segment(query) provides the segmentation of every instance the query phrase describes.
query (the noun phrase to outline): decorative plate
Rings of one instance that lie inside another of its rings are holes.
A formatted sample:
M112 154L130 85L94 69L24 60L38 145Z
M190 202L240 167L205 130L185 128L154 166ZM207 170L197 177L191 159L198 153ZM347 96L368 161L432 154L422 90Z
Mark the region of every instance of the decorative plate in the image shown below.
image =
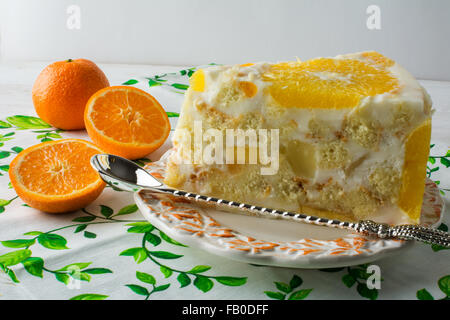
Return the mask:
M213 254L248 263L297 268L322 268L339 267L367 263L393 254L412 246L414 241L389 240L370 237L344 230L324 227L277 219L270 219L220 211L215 209L199 207L185 199L141 190L135 193L135 200L141 212L149 222L174 239L182 243L205 250ZM434 182L427 179L422 209L421 224L427 226L435 226L439 224L443 211L444 203ZM153 162L146 167L157 179L164 179L167 152L158 162Z

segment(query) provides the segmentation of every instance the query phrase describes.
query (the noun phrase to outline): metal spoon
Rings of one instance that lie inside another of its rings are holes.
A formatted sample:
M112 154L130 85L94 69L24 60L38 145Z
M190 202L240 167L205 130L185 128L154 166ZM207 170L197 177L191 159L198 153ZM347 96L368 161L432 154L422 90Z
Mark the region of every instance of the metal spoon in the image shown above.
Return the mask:
M169 188L155 178L150 173L133 162L118 156L107 154L96 154L91 159L91 164L105 182L116 188L127 191L136 191L144 189L156 192L170 194L174 196L187 198L194 201L201 202L212 203L219 206L228 207L244 210L264 216L276 216L285 219L289 219L306 223L351 230L360 233L368 235L373 235L382 238L391 238L407 240L415 240L443 246L450 247L450 234L439 230L416 225L405 225L391 226L387 224L377 223L370 220L365 220L355 223L329 219L298 213L273 209L227 200L197 194Z

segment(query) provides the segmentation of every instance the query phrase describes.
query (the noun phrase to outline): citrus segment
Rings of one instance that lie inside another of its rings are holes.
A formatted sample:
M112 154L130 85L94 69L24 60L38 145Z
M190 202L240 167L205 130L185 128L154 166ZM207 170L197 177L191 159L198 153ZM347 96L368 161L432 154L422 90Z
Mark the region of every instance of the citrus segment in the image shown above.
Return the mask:
M191 76L190 81L190 86L194 91L203 92L205 88L205 78L204 71L201 69L199 69Z
M93 95L87 104L85 115L86 128L91 139L105 151L111 153L131 159L141 158L155 150L161 146L167 138L170 132L170 123L167 114L155 98L144 91L133 87L123 86L116 86L103 89Z
M329 109L352 108L357 106L362 98L368 96L373 96L394 90L399 86L398 80L385 68L380 67L381 62L389 64L377 55L370 55L366 61L354 59L342 59L320 58L310 60L303 62L285 62L272 65L269 71L264 74L263 79L270 82L269 91L271 95L277 103L284 107L309 108L324 108Z
M387 68L392 66L396 63L393 60L388 58L377 52L373 51L368 51L370 52L364 52L360 54L365 58L369 60L369 63L376 65L383 68Z
M63 212L77 210L87 205L98 197L105 185L97 173L90 165L90 159L93 155L104 152L91 143L83 140L75 139L64 139L56 141L45 142L23 150L11 163L9 173L12 185L21 199L30 206L46 212Z
M431 133L431 120L427 120L413 131L408 137L405 144L405 158L403 167L402 184L400 191L398 206L407 213L412 220L418 222L420 216L425 185L426 173L426 167L429 154L429 150Z
M256 95L257 91L258 91L257 87L254 83L246 81L243 81L239 82L239 87L244 93L246 97L250 98Z

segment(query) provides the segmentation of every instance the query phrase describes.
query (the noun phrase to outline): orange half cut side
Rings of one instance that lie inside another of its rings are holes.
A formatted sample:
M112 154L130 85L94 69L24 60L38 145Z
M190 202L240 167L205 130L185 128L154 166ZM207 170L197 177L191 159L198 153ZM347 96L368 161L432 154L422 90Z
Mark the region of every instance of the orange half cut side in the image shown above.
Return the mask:
M142 158L160 147L166 140L170 132L170 123L167 115L165 111L156 99L145 91L133 87L125 86L114 86L100 90L91 97L88 102L85 111L85 123L88 134L95 144L107 152L130 159Z
M56 213L77 210L89 204L99 196L105 185L95 170L90 166L90 160L93 155L104 152L88 141L77 139L63 139L59 140L41 143L26 149L19 153L10 165L9 175L13 186L19 197L26 203L32 207L43 211Z

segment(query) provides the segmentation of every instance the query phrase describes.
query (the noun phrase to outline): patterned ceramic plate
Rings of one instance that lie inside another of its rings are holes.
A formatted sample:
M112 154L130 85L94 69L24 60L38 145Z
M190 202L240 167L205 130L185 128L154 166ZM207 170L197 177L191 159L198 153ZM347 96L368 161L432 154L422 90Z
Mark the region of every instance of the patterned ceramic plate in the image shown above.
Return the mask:
M351 233L350 231L305 224L298 222L264 218L220 211L209 208L202 208L184 199L145 191L135 193L135 200L145 218L162 231L179 242L202 249L214 254L253 264L300 268L324 268L346 266L367 263L393 254L412 246L413 241L391 240L385 240ZM440 222L444 204L437 187L431 180L427 180L421 219L421 225L436 226ZM166 156L159 161L150 164L146 167L156 178L164 179Z

